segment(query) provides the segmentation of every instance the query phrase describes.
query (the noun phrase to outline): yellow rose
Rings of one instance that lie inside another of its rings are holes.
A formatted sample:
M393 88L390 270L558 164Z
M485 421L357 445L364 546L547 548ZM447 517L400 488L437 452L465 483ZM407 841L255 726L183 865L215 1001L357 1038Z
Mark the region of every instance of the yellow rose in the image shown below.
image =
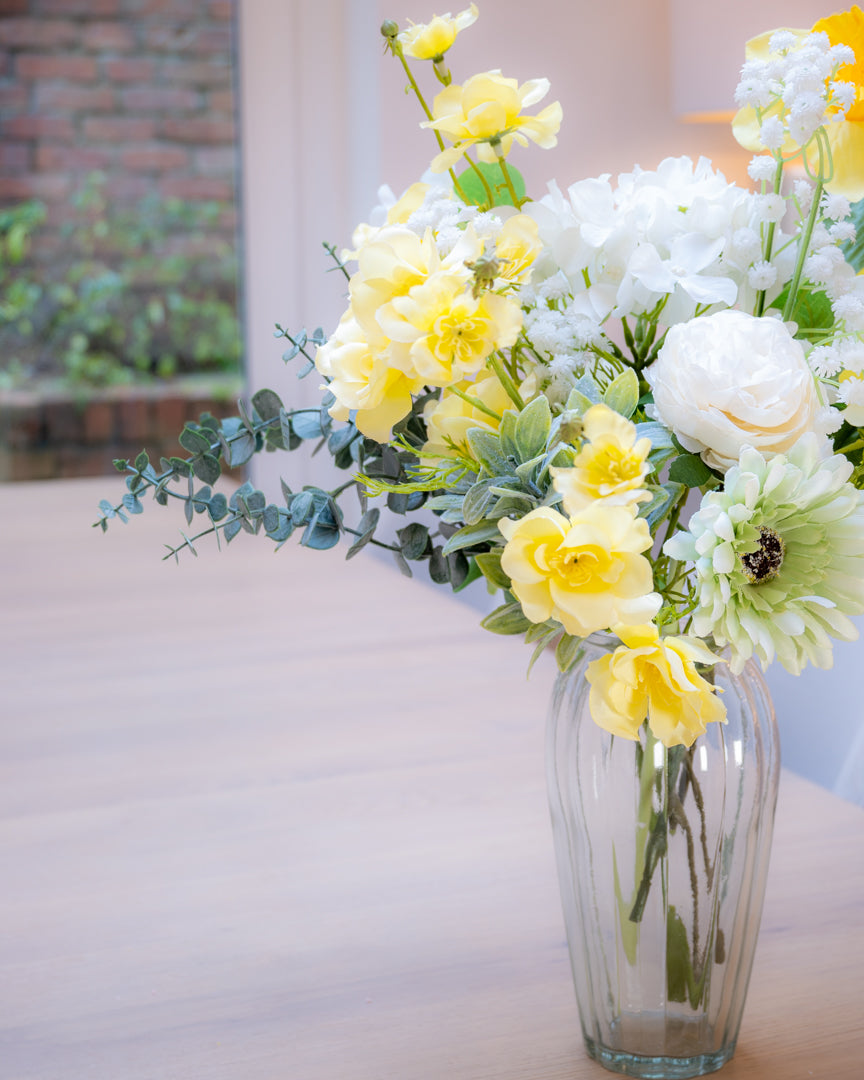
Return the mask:
M472 3L469 8L453 17L448 13L442 16L435 15L428 24L414 24L409 21L409 28L399 33L397 38L406 56L421 60L437 60L451 47L458 33L474 23L479 15L476 5Z
M583 637L616 624L650 621L658 611L662 600L653 590L652 564L640 553L651 547L652 540L647 523L627 508L595 503L569 519L551 508L541 507L517 520L501 520L498 525L507 542L500 561L528 620L539 624L551 618L558 620L569 634Z
M498 69L471 77L463 86L453 83L436 96L433 105L433 120L423 122L421 126L435 129L456 145L438 155L431 164L432 172L442 172L456 164L466 149L476 144L479 159L490 163L498 159L493 143L497 143L504 157L508 154L514 140L526 147L529 139L543 148L555 147L562 117L561 103L555 102L533 117L522 115L522 110L540 101L548 92L550 83L545 79L530 80L520 86L516 80L503 77Z
M442 456L448 456L456 452L468 457L472 456L467 439L467 431L477 428L497 433L501 420L478 408L455 393L444 389L439 400L429 402L424 411L424 417L427 427L427 440L422 451ZM496 375L483 369L474 382L463 381L457 385L459 389L478 400L500 418L505 410L512 407L512 402Z
M378 310L377 321L386 336L395 343L392 360L407 373L416 373L429 385L443 387L476 374L494 350L511 346L518 336L522 323L521 305L516 299L486 292L475 298L468 287L464 269L437 272Z
M500 262L499 277L507 281L521 283L527 280L536 257L542 249L537 222L525 214L518 214L506 219L495 243L495 256Z
M389 439L393 425L409 413L412 407L412 394L422 389L423 379L412 379L388 363L386 351L373 350L349 307L336 331L326 343L318 349L315 362L317 370L331 379L327 387L337 399L328 412L334 419L346 421L352 411L356 411L355 422L358 429L366 436L382 443Z
M564 510L571 515L600 498L619 505L629 505L651 499L650 495L643 486L648 469L647 458L651 448L650 439L636 439L636 426L605 404L597 404L587 410L583 418L583 432L587 440L576 457L572 468L553 469L553 486L562 494Z
M638 729L646 718L655 737L668 747L682 744L689 747L706 729L708 723L725 721L726 711L716 688L697 672L695 664L713 665L720 661L701 641L692 638L669 636L661 639L656 625L650 624L638 626L621 626L614 629L624 645L588 664L586 677L591 686L589 702L592 717L599 726L615 735L634 740L638 739Z

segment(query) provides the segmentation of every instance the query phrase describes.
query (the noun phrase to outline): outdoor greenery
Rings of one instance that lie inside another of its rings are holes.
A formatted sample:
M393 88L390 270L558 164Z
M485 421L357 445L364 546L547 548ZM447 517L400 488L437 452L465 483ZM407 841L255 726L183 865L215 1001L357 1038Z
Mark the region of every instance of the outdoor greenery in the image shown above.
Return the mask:
M0 347L3 357L0 384L16 385L41 376L56 377L73 386L103 386L195 372L224 372L238 369L241 347L235 300L237 261L229 243L214 245L212 237L222 208L216 202L197 203L150 194L128 209L112 205L107 196L103 176L94 173L72 199L73 217L62 229L62 249L50 264L25 259L32 241L45 219L45 208L34 200L0 212Z

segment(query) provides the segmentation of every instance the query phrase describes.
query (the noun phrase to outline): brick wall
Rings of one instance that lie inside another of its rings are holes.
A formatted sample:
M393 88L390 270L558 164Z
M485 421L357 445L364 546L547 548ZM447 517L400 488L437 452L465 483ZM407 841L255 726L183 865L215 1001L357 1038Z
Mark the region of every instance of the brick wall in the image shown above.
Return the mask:
M0 205L35 197L43 200L49 208L48 227L34 256L48 258L59 241L57 229L68 213L68 197L90 172L98 170L107 174L106 193L113 203L127 204L152 191L193 200L216 200L227 204L221 227L227 239L233 237L236 163L232 63L235 0L0 0Z

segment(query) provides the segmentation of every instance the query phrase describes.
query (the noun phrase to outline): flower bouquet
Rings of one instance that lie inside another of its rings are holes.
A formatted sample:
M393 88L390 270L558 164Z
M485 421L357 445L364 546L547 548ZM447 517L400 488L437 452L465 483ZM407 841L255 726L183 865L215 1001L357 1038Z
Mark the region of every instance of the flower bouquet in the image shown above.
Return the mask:
M322 380L321 406L291 409L272 390L259 390L235 417L187 424L179 439L188 457L116 463L128 485L120 503L102 502L100 525L142 511L141 495L183 502L187 521L205 524L168 551L175 557L207 534L230 541L243 531L326 550L347 537L349 559L368 544L391 550L404 574L424 562L433 581L458 590L480 580L502 601L481 623L493 633L524 636L536 657L553 649L560 672L550 745L553 816L583 1029L589 1051L610 1068L636 1075L693 1075L721 1066L734 1049L760 909L777 776L777 751L764 747L773 718L753 663L831 667L833 638L852 640L864 603L864 246L855 236L864 218L864 15L859 8L823 19L811 30L778 30L750 41L736 97L735 137L752 152L753 191L728 182L707 160L666 159L653 170L584 179L530 199L510 156L517 146L554 147L563 113L543 78L521 83L494 70L453 81L449 49L479 14L471 8L404 29L385 21L381 34L416 97L435 148L425 177L397 198L385 188L370 223L358 226L349 251L326 248L347 283L348 305L332 334L278 331L290 360ZM294 450L309 442L325 447L349 479L330 490L311 485L273 501L247 481L228 497L213 490L223 468L243 466L257 452ZM630 801L632 813L603 857L597 837L611 804ZM561 733L561 710L585 716L579 735ZM709 750L721 759L721 781L708 774ZM607 925L591 925L592 908L610 910ZM382 510L404 525L384 534ZM421 91L422 74L439 87L433 98ZM644 987L661 970L653 1005ZM596 736L591 765L577 760ZM762 712L762 734L745 714ZM727 984L715 970L736 968Z

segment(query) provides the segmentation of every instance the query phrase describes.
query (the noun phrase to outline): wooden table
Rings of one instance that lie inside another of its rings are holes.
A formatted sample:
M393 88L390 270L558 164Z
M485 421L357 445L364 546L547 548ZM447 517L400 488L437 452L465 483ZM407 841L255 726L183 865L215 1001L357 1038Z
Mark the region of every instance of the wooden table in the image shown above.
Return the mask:
M102 534L90 527L98 498L118 492L112 479L0 486L0 648L3 701L0 750L0 1079L13 1080L573 1080L609 1076L584 1056L570 983L544 793L543 730L551 670L542 668L527 682L522 644L483 633L474 610L372 558L286 548L276 555L266 539L241 537L223 553L205 544L179 567L160 561L161 542L175 540L181 521L149 504L144 518ZM864 812L787 773L783 779L763 929L737 1056L721 1075L727 1080L858 1080L864 1072ZM814 717L814 738L828 738L831 717Z

